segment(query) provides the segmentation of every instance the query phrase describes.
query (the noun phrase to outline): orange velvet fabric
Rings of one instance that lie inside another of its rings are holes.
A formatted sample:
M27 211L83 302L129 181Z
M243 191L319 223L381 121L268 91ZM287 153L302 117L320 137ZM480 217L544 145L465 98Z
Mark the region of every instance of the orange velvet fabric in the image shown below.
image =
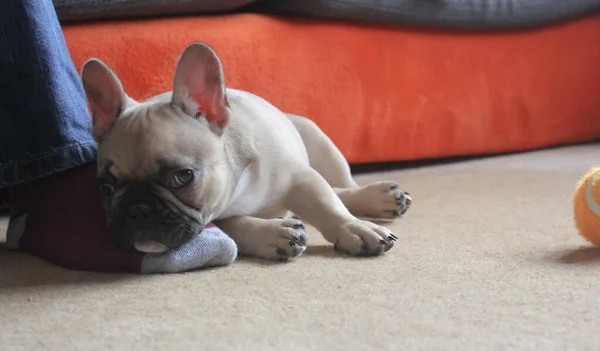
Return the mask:
M63 29L74 61L78 68L90 57L98 57L111 66L120 77L128 93L138 100L171 89L175 65L182 50L192 41L203 41L212 46L222 58L228 85L258 94L287 112L308 116L324 129L351 162L392 161L523 150L565 143L586 141L600 137L600 17L593 17L534 31L482 34L419 30L406 28L276 18L252 14L212 17L189 17L64 25Z

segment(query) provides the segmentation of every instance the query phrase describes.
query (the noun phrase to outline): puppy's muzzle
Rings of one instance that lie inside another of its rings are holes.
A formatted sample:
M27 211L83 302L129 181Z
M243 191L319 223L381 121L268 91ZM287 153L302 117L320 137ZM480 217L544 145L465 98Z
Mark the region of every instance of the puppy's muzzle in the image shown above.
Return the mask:
M126 211L130 219L134 221L143 221L148 219L151 215L153 211L151 210L153 209L151 205L146 203L139 203L137 204L133 204L128 207Z
M123 197L121 201L112 212L108 227L110 237L116 244L125 249L134 249L144 252L163 252L169 249L175 249L186 243L201 231L204 226L200 221L187 215L174 204L151 193L131 192Z
M133 204L126 210L127 214L132 221L137 221L141 222L146 220L152 216L153 212L153 208L151 205L144 203L140 203L138 204ZM134 248L140 252L155 253L159 253L167 251L169 249L166 245L151 239L139 239L134 241Z

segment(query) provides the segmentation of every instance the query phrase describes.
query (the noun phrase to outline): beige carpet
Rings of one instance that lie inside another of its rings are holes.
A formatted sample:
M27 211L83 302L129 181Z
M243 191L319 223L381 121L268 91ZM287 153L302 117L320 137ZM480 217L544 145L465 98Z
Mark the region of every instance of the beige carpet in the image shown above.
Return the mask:
M600 145L587 145L360 177L360 183L392 177L413 194L414 206L405 218L392 226L401 244L378 259L356 259L334 255L318 234L312 234L308 251L292 264L267 264L244 260L226 268L169 276L116 276L65 271L26 255L0 252L0 349L5 350L558 350L600 350L600 249L591 248L576 234L571 216L570 195L579 176L591 166L600 164Z

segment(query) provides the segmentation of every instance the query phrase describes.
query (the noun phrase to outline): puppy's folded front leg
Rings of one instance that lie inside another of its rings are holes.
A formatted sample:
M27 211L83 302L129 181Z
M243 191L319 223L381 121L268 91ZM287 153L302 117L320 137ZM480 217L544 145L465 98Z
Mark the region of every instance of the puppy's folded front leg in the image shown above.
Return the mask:
M397 237L386 228L367 221L361 220L352 215L323 177L313 169L308 169L295 176L291 190L285 197L286 208L318 229L327 240L335 244L336 249L356 256L376 256L392 248Z
M271 260L284 261L298 256L306 249L307 239L304 223L296 219L264 219L247 216L242 216L216 221L216 225L229 235L237 244L240 255L252 256Z

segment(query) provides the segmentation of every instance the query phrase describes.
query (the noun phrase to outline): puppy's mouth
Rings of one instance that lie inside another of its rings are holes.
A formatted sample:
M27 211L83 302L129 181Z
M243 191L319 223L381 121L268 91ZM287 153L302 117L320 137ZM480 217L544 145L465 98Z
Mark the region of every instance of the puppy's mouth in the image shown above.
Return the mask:
M150 239L139 239L134 242L134 248L138 251L145 253L163 253L169 250L169 249L166 245Z
M158 241L158 239L152 239L144 235L138 235L138 238L133 240L133 248L138 251L144 253L153 253L157 254L166 252L171 250L175 250L186 244L188 242L194 237L192 235L189 239L185 238L183 242L170 243L170 246L162 242ZM199 235L206 225L199 225L198 228L202 228L195 235Z
M207 223L202 212L193 218L172 204L168 204L163 200L158 200L146 206L148 212L142 216L131 210L131 206L139 206L139 202L133 203L129 202L126 207L117 208L109 220L108 231L111 238L117 245L126 250L134 249L140 252L149 253L163 253L170 250L177 250L202 232Z
M177 250L189 242L195 237L200 234L205 227L203 223L196 221L182 221L178 223L166 223L158 218L145 223L135 223L118 221L114 224L109 226L109 233L112 239L117 245L126 250L134 249L137 251L145 253L163 253L172 250Z

